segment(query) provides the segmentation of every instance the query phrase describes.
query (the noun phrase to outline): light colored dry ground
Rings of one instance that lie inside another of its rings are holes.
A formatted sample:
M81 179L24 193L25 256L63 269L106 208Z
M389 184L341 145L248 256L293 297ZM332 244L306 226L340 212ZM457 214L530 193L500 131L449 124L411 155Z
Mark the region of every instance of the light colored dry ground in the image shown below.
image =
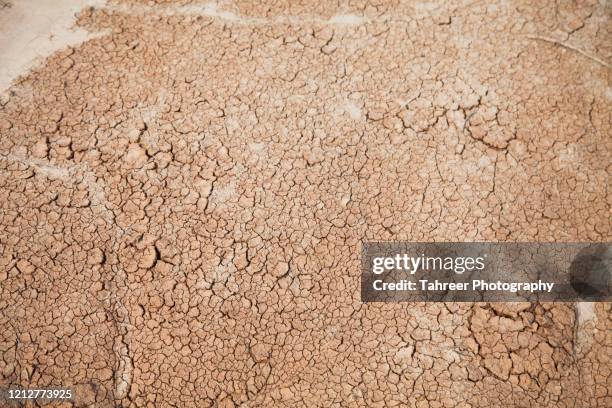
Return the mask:
M88 2L53 1L56 7L37 9L42 2L8 0L14 5L1 9L0 50L3 88L13 81L0 102L0 386L75 385L78 406L198 407L209 406L612 407L610 304L361 304L359 296L359 253L362 240L609 241L612 234L610 184L612 43L609 1L524 1L390 2L236 1L213 4L161 1L113 1L82 10L75 31L70 30L73 8ZM59 48L45 60L32 61Z
M86 40L93 37L92 33L82 28L73 26L75 14L87 6L103 5L105 1L97 0L47 0L43 1L33 0L0 0L0 62L0 92L5 91L13 80L32 66L39 63L53 52L64 47L81 43Z

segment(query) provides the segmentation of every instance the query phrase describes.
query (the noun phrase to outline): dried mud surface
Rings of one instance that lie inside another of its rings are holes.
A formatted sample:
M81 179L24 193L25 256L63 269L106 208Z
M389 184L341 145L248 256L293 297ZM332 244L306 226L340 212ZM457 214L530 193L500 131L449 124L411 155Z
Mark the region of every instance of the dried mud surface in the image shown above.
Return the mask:
M360 245L363 240L609 241L611 236L610 153L612 32L609 1L536 1L376 2L277 1L267 4L238 0L218 4L160 1L114 1L80 11L75 25L92 33L90 40L62 49L16 79L0 99L0 387L74 386L77 406L224 407L372 406L376 407L612 407L610 304L361 304L359 295Z

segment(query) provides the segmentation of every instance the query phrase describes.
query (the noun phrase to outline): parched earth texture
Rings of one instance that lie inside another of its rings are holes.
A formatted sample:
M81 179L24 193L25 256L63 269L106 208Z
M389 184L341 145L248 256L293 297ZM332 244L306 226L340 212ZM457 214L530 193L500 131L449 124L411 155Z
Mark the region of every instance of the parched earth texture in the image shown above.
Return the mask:
M605 242L612 236L611 214L612 30L610 1L436 1L427 3L383 1L231 1L213 4L162 1L112 0L84 8L73 18L74 28L92 33L86 41L62 48L20 75L0 97L0 387L71 386L76 399L53 406L148 407L612 407L612 323L610 303L425 303L363 304L360 298L360 249L366 240ZM20 0L4 0L0 13L6 12Z

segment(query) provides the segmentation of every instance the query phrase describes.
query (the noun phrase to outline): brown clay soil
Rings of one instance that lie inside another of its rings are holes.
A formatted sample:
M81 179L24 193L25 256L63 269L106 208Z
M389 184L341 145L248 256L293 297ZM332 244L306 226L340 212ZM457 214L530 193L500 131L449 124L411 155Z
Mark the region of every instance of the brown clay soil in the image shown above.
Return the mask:
M611 210L612 34L610 1L455 1L451 2L339 1L228 1L217 3L122 0L78 2L78 14L54 0L48 12L66 10L71 27L62 46L53 28L25 41L31 30L16 17L5 18L4 29L22 33L0 41L5 87L0 98L0 387L73 386L76 406L114 407L612 407L612 323L610 303L501 304L363 304L360 299L360 247L363 240L453 241L609 241L612 234ZM15 12L25 0L1 0L0 16ZM39 45L50 53L30 65L30 55ZM36 24L52 24L42 16Z

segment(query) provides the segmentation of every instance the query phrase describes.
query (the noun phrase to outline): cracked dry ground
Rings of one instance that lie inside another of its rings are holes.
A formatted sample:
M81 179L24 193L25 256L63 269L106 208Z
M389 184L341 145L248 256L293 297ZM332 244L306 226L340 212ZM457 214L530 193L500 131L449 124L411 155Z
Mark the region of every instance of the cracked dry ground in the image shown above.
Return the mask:
M350 2L338 6L328 2L275 2L265 6L242 0L215 6L164 2L116 1L80 12L76 24L97 34L87 42L58 52L15 82L0 104L0 386L73 386L78 406L225 407L363 406L458 407L612 407L610 304L409 304L363 304L360 300L360 247L363 240L460 241L610 241L610 209L611 37L610 2L469 2L413 4Z

